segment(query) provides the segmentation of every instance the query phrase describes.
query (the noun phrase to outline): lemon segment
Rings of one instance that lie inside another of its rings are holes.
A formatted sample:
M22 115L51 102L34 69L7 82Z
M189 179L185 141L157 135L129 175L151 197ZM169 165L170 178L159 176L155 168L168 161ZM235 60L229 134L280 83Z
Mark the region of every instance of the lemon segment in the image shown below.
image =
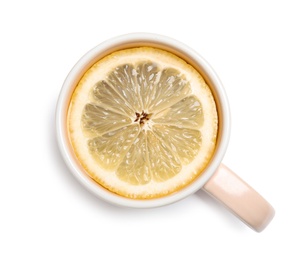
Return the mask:
M119 94L115 92L116 91L112 88L110 86L106 81L102 80L97 83L92 90L91 93L93 103L99 104L106 108L122 115L129 116L134 116L134 110L133 108L125 99L121 98Z
M155 125L153 129L154 134L158 137L161 142L165 144L179 160L182 164L186 165L192 161L195 157L199 151L202 141L202 136L200 131L198 130L187 128L182 128L174 126L168 125Z
M173 105L161 111L152 117L152 121L157 124L172 125L183 127L188 127L194 129L199 129L203 125L204 119L204 115L202 110L202 106L199 99L192 95L182 99Z
M89 139L88 143L88 147L89 151L96 161L100 163L101 167L105 168L107 170L115 170L122 161L125 155L129 150L135 140L138 136L140 129L139 125L129 125L118 130L112 131L100 136L95 137L91 139Z
M122 115L114 112L106 108L100 107L102 106L95 104L89 103L85 105L82 117L82 122L84 133L92 133L98 135L102 135L108 132L127 126L132 123L132 119L127 116Z

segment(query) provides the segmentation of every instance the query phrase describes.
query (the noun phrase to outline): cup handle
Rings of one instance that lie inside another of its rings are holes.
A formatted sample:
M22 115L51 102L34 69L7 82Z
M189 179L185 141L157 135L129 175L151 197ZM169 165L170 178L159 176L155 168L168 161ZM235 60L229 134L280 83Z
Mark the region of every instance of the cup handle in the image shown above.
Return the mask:
M221 164L212 177L208 181L202 189L229 209L233 213L250 227L260 233L269 223L273 219L275 212L272 206L257 192L227 167Z

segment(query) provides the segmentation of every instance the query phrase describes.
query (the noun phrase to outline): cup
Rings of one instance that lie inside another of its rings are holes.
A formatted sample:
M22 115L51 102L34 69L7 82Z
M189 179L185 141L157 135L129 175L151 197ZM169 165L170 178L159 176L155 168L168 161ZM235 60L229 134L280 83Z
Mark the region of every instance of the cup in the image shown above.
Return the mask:
M62 87L58 100L56 112L56 129L58 145L63 158L72 173L80 183L96 196L112 204L135 208L149 208L161 206L176 202L202 189L227 207L233 213L250 227L256 231L260 232L267 226L274 216L274 210L270 204L259 194L232 171L221 163L226 151L229 140L230 132L230 114L228 101L223 87L221 82L216 74L209 64L197 53L189 47L182 43L171 38L159 35L146 33L134 33L120 36L106 41L100 44L88 52L77 62L68 75ZM68 136L67 129L67 113L71 97L75 87L84 73L94 64L103 57L115 51L123 49L143 46L156 47L170 52L178 56L193 66L202 75L206 82L210 87L216 102L219 121L217 142L215 151L209 164L197 179L184 188L170 195L154 199L140 200L123 197L109 191L90 178L78 162L74 155Z

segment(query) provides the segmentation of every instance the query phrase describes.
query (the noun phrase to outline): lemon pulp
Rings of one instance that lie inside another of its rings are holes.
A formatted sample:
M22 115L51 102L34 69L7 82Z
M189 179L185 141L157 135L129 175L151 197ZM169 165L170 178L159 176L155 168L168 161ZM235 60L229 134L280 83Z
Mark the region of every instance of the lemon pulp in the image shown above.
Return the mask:
M117 51L103 58L91 67L83 76L76 87L71 99L68 114L68 132L71 144L78 160L90 177L110 191L129 198L145 199L163 196L177 191L190 183L204 170L212 156L215 148L218 126L218 118L215 102L210 89L200 74L190 65L175 55L160 49L148 47L140 47Z

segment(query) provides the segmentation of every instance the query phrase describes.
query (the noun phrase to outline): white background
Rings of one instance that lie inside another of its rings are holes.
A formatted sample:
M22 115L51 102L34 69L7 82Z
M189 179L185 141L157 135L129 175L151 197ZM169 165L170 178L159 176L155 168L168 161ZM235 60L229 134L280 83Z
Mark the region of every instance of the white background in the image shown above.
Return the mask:
M172 1L160 0L150 1L27 1L0 1L0 79L1 85L0 108L1 121L0 226L0 259L229 259L306 259L306 209L305 167L306 153L306 9L304 1ZM224 162L263 195L276 208L276 217L262 234L254 232L201 191L180 202L161 208L145 210L125 209L109 205L93 196L78 183L67 169L59 154L55 138L54 117L57 99L62 84L70 69L84 53L101 42L115 36L131 32L149 32L163 34L184 42L205 57L217 72L225 87L230 102L232 117L232 136Z

